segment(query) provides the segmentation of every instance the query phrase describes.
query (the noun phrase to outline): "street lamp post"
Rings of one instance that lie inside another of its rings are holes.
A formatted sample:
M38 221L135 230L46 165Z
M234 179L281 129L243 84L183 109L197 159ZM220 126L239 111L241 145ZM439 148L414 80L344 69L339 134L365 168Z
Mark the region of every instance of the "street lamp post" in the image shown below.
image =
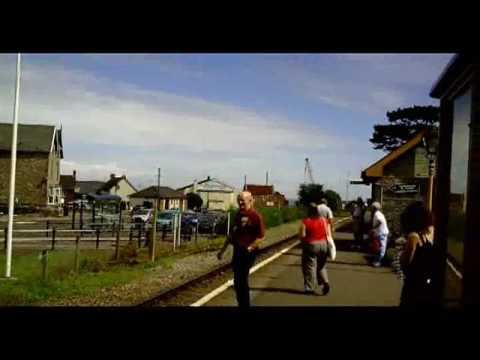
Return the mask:
M8 222L8 228L6 248L6 255L5 278L11 278L12 243L13 227L14 200L15 192L16 161L17 157L17 136L18 124L19 102L20 85L21 75L21 54L17 54L16 78L15 97L12 130L11 168L10 175L9 199Z

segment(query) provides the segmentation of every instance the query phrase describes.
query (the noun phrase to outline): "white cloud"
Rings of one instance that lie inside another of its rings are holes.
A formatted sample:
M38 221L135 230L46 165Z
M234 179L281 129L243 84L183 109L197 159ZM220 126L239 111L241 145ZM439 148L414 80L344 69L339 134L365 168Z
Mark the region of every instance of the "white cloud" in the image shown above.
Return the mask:
M310 99L333 106L371 115L384 115L387 111L400 107L411 106L425 88L424 97L426 103L435 103L433 99L428 98L429 87L436 79L451 57L449 54L430 55L426 54L344 54L340 55L326 54L320 57L315 55L304 55L284 61L276 59L269 61L269 66L273 68L277 76L285 81L295 91ZM413 88L417 93L412 93Z
M239 187L244 174L260 174L257 181L263 181L266 169L274 168L283 174L276 187L291 196L297 190L289 186L288 190L281 185L302 180L288 160L277 154L285 154L281 149L289 147L288 157L297 152L302 154L322 151L345 145L345 139L339 139L324 133L320 127L276 115L260 114L250 109L208 101L198 98L180 96L160 91L148 91L132 85L94 76L90 73L50 64L39 65L26 56L23 65L19 120L24 123L35 123L62 124L67 157L63 164L63 171L70 174L75 168L79 173L80 178L103 179L113 172L126 174L141 181L152 178L157 166L162 166L167 174L168 184L179 186L195 177L210 175L224 178ZM11 117L14 70L13 56L0 56L0 116L8 122ZM82 152L68 153L70 144L81 144L85 147L93 146L99 152L88 159L82 159ZM117 154L105 156L101 145L124 146ZM139 149L161 149L158 153L139 155ZM302 168L302 163L295 163L295 167Z

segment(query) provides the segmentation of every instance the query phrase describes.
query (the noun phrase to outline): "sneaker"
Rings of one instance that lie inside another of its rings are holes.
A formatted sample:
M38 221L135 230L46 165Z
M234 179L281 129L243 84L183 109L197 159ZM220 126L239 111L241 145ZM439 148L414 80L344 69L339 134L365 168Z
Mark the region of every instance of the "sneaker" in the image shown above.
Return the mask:
M372 266L376 268L381 267L381 263L379 262L374 262L373 261Z
M329 283L325 283L323 287L323 295L327 295L328 294L330 290L330 286Z

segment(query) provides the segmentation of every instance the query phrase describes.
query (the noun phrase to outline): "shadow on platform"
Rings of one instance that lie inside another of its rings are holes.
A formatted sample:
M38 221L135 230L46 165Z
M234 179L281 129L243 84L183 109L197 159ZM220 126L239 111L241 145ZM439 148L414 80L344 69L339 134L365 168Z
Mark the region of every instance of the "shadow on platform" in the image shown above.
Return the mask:
M251 287L250 290L253 291L269 292L276 293L286 293L300 295L311 296L313 295L308 295L302 290L294 289L280 288L276 288L264 287L266 288L258 287ZM320 294L316 296L324 296Z

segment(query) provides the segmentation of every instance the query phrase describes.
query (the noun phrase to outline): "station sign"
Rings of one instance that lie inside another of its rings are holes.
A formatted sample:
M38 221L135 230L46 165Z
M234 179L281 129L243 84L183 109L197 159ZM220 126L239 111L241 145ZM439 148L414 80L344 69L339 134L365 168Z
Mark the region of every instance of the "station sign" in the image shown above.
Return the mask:
M418 193L419 191L419 185L417 184L395 184L397 185L393 185L390 189L393 193L399 194Z

